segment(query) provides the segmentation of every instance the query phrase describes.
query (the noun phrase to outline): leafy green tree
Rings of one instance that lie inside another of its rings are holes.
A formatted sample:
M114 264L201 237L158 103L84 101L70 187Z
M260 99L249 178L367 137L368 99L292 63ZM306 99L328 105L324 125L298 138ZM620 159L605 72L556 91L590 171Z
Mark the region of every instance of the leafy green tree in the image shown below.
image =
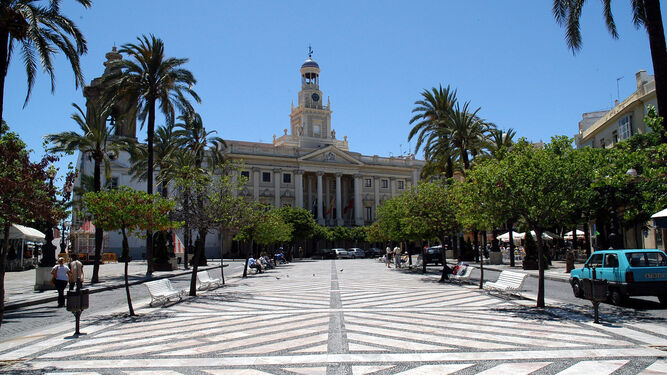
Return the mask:
M658 110L662 114L667 113L667 64L667 49L659 0L632 0L631 4L633 15L633 22L636 28L643 27L647 30L654 71ZM582 43L580 20L582 9L587 0L553 0L553 13L557 23L566 29L565 39L569 48L575 53L581 49ZM612 0L603 0L603 13L607 28L614 39L619 37L611 8ZM667 141L667 137L663 129L662 136L663 142Z
M49 177L47 171L47 166L58 159L53 156L48 156L37 162L30 161L29 154L25 144L16 133L9 132L7 127L3 122L0 133L0 228L2 228L2 245L0 249L0 325L1 325L4 313L4 303L5 291L4 284L5 268L8 250L10 228L13 223L26 223L34 221L42 221L53 222L57 213L54 211L55 191L52 184L48 184Z
M125 288L129 312L131 316L135 315L132 304L129 287L128 274L128 265L131 260L129 252L128 235L151 228L162 230L178 227L180 223L170 220L168 215L174 206L174 202L154 194L134 190L126 186L122 186L114 190L86 193L83 198L84 204L88 212L92 214L95 226L108 231L120 230L122 237L122 252L119 260L125 263L124 274Z
M108 103L124 102L137 104L138 119L143 123L147 123L147 193L153 194L154 162L154 135L157 105L164 116L168 125L174 123L176 108L183 112L193 109L186 95L200 103L200 98L193 89L196 80L191 72L180 67L186 63L189 59L165 58L163 41L153 35L145 36L138 38L139 43L129 43L122 46L119 52L127 55L128 59L115 60L107 67L113 72L103 78L102 85L108 88ZM147 274L153 274L153 251L151 230L147 230L146 251L148 262Z
M51 80L51 91L55 92L55 76L53 64L53 56L59 49L70 63L75 76L75 84L77 88L85 84L79 63L79 56L87 53L87 42L73 21L63 15L60 11L60 0L48 0L48 6L41 5L43 2L35 0L1 0L0 5L0 123L2 123L5 81L15 44L19 46L23 64L27 78L28 89L24 107L30 96L36 75L38 61ZM86 8L90 7L92 0L75 0Z
M87 108L87 114L78 105L73 103L74 108L78 111L70 117L76 122L80 129L79 133L72 131L46 135L44 139L52 145L47 151L54 152L63 152L71 154L77 151L92 158L94 162L93 188L95 192L100 192L102 184L102 166L104 166L105 176L110 175L110 156L117 157L120 151L127 148L133 141L127 138L118 138L113 136L114 130L113 126L107 126L107 120L108 112L99 108L99 106L92 103ZM91 283L99 283L99 269L103 237L103 229L95 227L95 258Z
M312 214L309 210L301 208L295 208L287 206L283 206L276 210L277 214L281 216L282 220L286 223L291 224L293 228L291 242L305 245L304 242L314 236L317 224Z

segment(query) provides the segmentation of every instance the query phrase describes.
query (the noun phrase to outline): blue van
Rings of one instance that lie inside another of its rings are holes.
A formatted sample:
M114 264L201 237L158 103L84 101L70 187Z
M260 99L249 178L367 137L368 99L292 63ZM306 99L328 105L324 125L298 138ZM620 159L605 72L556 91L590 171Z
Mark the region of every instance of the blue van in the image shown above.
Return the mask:
M590 256L582 268L573 269L570 274L570 282L575 296L581 298L583 294L581 280L592 278L595 271L596 279L607 280L608 285L607 296L613 304L622 304L630 296L657 296L662 305L667 305L667 256L664 252L657 249L623 249L613 250L598 250Z

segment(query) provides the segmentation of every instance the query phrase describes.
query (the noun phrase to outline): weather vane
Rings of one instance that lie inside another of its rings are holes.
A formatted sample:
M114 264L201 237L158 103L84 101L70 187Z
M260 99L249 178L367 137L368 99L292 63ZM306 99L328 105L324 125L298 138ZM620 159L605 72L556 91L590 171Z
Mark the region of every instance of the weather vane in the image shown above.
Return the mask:
M308 54L309 58L312 58L312 55L313 51L310 44L309 43L308 50Z

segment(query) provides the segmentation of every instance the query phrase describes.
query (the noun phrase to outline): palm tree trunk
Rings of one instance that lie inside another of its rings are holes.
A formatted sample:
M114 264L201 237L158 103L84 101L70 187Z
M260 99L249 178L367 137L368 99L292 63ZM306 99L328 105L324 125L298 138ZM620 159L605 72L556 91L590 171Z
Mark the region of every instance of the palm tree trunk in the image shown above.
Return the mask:
M154 165L153 144L155 121L155 99L149 99L149 111L147 129L147 161L148 165L147 176L147 194L153 194L153 179ZM153 262L153 242L152 229L147 229L146 246L147 270L147 275L152 275L154 269Z
M101 254L103 242L103 230L99 226L95 226L95 248L94 261L93 272L91 280L92 284L99 282L99 270L100 266ZM97 155L94 159L94 188L95 192L101 191L101 159Z
M196 276L198 271L199 259L200 259L202 242L200 237L199 240L195 242L195 252L193 260L192 275L191 273L190 287L189 296L196 296Z
M646 12L646 27L648 34L654 72L658 109L659 114L663 117L667 115L667 85L667 50L659 0L644 0L644 4ZM667 136L665 130L667 127L667 123L663 122L662 142L667 142Z
M11 223L6 221L3 230L3 243L0 249L0 326L1 328L4 314L4 308L5 290L4 283L6 259L8 248L9 233L10 231Z
M0 31L0 124L2 124L3 117L4 101L4 88L5 80L9 63L8 57L9 30L2 28Z

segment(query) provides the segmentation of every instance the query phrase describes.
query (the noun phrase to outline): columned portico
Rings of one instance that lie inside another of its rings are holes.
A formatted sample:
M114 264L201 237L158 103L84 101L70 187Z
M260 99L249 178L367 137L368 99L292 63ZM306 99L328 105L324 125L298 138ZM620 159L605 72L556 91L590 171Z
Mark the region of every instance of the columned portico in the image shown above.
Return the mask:
M374 200L375 206L373 210L373 220L377 220L377 211L379 207L380 203L380 179L377 177L375 177L373 182L374 190Z
M316 173L317 175L317 220L320 225L324 225L325 224L323 214L323 199L322 178L324 173L320 171Z
M278 208L280 208L280 173L283 171L280 169L274 169L273 172L273 207Z
M362 180L362 176L358 174L354 174L354 205L355 225L360 226L364 224L363 218L362 207L362 196L361 192Z
M342 200L341 181L342 173L337 173L335 174L336 180L336 225L341 226L343 225L342 210Z
M253 177L253 199L255 202L259 202L259 193L260 188L259 184L260 178L260 169L256 167L252 167Z
M295 179L295 204L296 208L304 208L303 201L303 170L296 170L294 171Z

